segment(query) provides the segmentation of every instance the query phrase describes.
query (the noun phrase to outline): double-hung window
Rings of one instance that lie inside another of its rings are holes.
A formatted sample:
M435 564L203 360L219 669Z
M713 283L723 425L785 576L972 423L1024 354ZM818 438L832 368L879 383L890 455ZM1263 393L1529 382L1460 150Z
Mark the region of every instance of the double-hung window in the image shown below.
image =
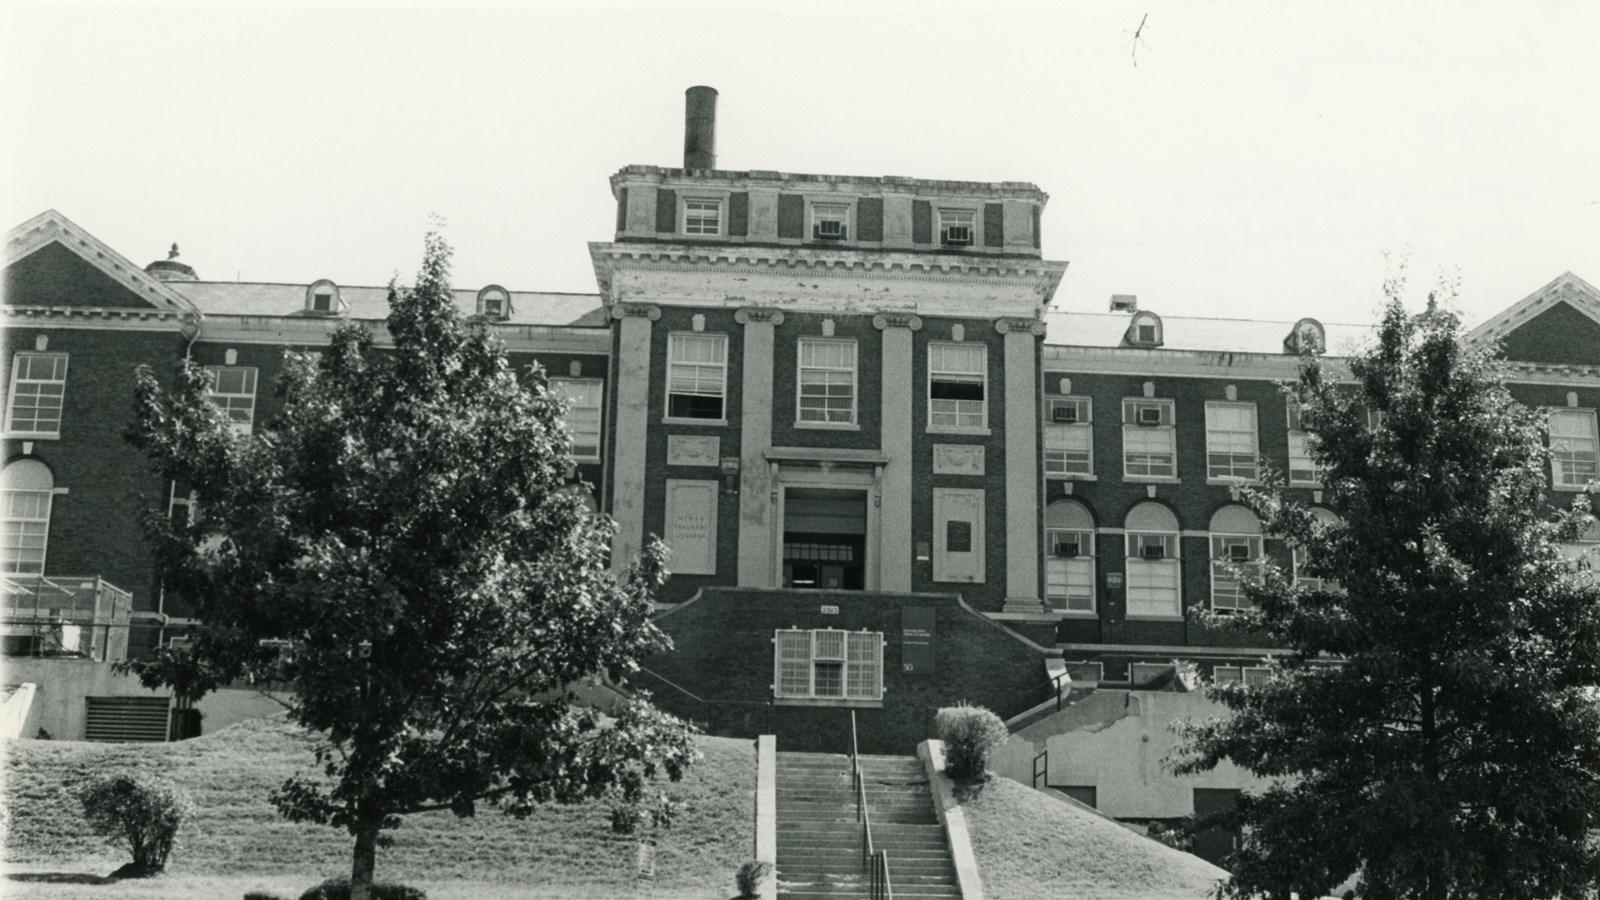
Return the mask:
M1243 579L1260 577L1263 557L1263 547L1260 521L1252 511L1237 505L1223 507L1215 513L1210 522L1211 588L1213 608L1219 610L1244 610L1254 608L1254 603L1244 594Z
M0 474L0 572L19 574L43 574L45 570L46 550L54 488L53 475L47 466L35 459L23 459L6 466Z
M882 654L884 636L879 632L850 632L834 629L780 629L775 632L775 669L774 694L777 699L858 701L881 702L883 691Z
M1288 480L1291 485L1301 485L1316 486L1321 484L1322 474L1315 461L1312 450L1313 436L1302 427L1300 406L1291 396L1287 401L1288 449L1289 464L1288 469Z
M929 426L935 428L980 429L987 425L987 346L974 343L936 343L929 343Z
M1252 403L1207 402L1206 408L1207 452L1207 477L1214 479L1233 479L1256 480L1259 474L1256 417L1256 406Z
M1124 477L1176 477L1176 442L1174 401L1167 399L1150 399L1128 398L1123 400Z
M1125 519L1127 614L1131 617L1176 617L1181 615L1181 563L1179 557L1179 532L1177 520L1167 508L1155 503L1138 504Z
M19 437L59 438L68 364L67 354L23 352L15 354L6 413L6 433Z
M798 377L797 420L803 424L853 425L856 421L857 344L853 341L801 339L798 344L799 368Z
M1048 476L1093 475L1092 417L1092 405L1089 397L1064 397L1048 399L1044 438L1045 471Z
M1093 521L1084 507L1075 501L1066 499L1053 502L1046 509L1047 562L1046 569L1047 596L1050 607L1055 610L1072 613L1095 613L1095 549Z
M675 333L669 335L667 377L667 417L674 418L722 420L726 417L725 409L727 342L727 335Z
M939 212L939 243L943 246L969 246L975 243L976 216L974 210L941 208Z
M688 198L683 202L683 233L687 235L708 236L717 236L721 234L721 201L716 199Z
M1600 437L1597 433L1597 422L1595 409L1551 409L1549 417L1549 429L1552 464L1552 486L1557 489L1581 490L1590 482L1600 476Z
M209 366L205 368L212 380L208 398L228 415L235 431L247 435L252 432L257 382L257 369L253 367Z
M599 461L600 455L602 420L603 383L597 379L551 378L550 389L568 403L568 409L563 419L571 438L571 454L574 460L589 462Z

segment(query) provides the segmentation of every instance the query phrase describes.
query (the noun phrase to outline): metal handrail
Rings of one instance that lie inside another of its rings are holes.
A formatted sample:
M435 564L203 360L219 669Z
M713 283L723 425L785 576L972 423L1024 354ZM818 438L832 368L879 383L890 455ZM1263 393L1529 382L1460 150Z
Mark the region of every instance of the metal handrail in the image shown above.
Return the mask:
M892 900L893 895L888 863L888 855L886 850L879 850L873 857L870 873L869 893L872 900Z
M887 851L875 850L871 832L870 814L866 801L864 778L861 771L858 744L858 731L855 711L851 709L851 761L852 783L856 797L858 822L862 824L862 864L869 874L869 892L871 900L892 900L892 890L888 870Z

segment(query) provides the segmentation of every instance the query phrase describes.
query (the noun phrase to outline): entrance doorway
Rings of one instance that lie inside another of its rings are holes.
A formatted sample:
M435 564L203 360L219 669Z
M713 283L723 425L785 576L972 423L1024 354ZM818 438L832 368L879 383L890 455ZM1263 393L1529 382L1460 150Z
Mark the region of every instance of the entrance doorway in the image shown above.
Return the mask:
M866 587L867 491L849 490L802 487L785 488L782 551L783 586L787 588L837 590L862 590Z

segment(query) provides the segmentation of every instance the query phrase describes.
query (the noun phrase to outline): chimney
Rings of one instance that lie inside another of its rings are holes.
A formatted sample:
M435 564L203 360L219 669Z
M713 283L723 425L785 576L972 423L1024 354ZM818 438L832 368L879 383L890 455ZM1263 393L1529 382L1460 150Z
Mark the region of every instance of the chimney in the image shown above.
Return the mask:
M192 267L178 260L179 252L178 245L173 243L167 259L154 261L145 267L145 271L159 280L166 281L198 281L196 271Z
M1111 296L1109 307L1109 311L1115 313L1135 313L1138 308L1136 295L1126 294L1116 294Z
M692 170L699 169L712 169L716 168L715 135L716 103L718 95L716 89L706 86L694 86L686 89L686 116L684 150L684 168Z

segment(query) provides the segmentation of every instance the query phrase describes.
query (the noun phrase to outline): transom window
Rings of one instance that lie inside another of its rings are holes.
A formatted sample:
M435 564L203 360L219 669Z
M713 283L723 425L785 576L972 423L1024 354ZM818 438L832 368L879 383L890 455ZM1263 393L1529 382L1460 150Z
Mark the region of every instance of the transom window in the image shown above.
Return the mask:
M1176 477L1176 445L1174 401L1167 399L1150 399L1128 398L1123 400L1124 475L1132 477Z
M1552 483L1555 488L1581 489L1600 476L1600 437L1597 433L1596 411L1588 409L1556 409L1550 411L1549 422L1550 445L1552 460Z
M549 382L552 391L567 401L568 409L563 420L571 438L571 456L578 461L598 461L600 457L602 428L603 382L597 379L552 378Z
M1073 500L1057 500L1048 506L1046 512L1047 563L1046 568L1047 598L1051 609L1076 613L1093 613L1095 609L1095 546L1093 521L1085 507Z
M975 242L975 212L971 210L951 209L940 208L939 213L939 243L945 246L969 246Z
M1259 474L1257 447L1256 407L1253 403L1233 403L1207 402L1206 407L1207 449L1207 478L1232 478L1255 480Z
M986 426L987 347L983 344L967 343L929 343L929 366L930 426L938 428L962 428L979 429Z
M669 336L667 383L667 417L720 420L725 417L727 335L674 333Z
M817 240L846 240L848 236L849 205L845 204L814 204L812 208L812 237Z
M47 466L37 460L23 459L6 466L0 474L0 572L20 574L44 574L46 553L54 485L52 474Z
M1244 610L1254 608L1254 603L1244 594L1242 575L1247 578L1260 576L1263 550L1260 522L1252 512L1242 506L1229 506L1220 510L1212 517L1210 532L1212 606L1219 610Z
M23 352L15 355L6 416L6 432L13 435L58 438L61 424L68 359L67 354Z
M697 199L691 198L684 201L683 224L683 233L690 235L721 235L721 201L714 199Z
M1178 556L1178 522L1170 510L1160 504L1147 502L1140 504L1129 512L1125 522L1127 548L1126 565L1127 614L1131 617L1175 617L1181 615L1181 562Z
M802 423L825 424L854 424L856 420L857 345L854 341L801 339L798 345L799 366L797 419Z
M207 366L206 371L211 377L211 384L208 394L209 400L227 414L235 430L240 433L248 435L252 432L258 370L252 367Z
M781 699L809 699L851 701L880 701L883 694L882 661L883 635L879 632L849 632L833 629L780 629L775 632L775 667L774 696Z
M1045 474L1062 476L1079 475L1091 475L1093 471L1092 406L1090 398L1084 397L1050 398L1047 403L1047 420L1044 431Z

